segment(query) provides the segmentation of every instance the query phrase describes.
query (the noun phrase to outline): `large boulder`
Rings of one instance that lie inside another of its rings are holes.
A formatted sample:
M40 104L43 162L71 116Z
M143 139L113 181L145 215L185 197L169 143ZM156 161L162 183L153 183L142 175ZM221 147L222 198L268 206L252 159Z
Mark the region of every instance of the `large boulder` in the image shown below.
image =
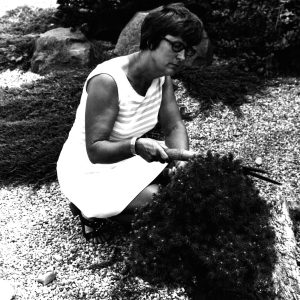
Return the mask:
M80 66L78 67L88 66L90 62L92 47L84 35L79 31L71 32L70 28L55 28L40 35L35 44L35 50L31 62L31 71L38 73L43 73L47 71L61 69L74 66Z
M140 34L141 25L143 21L148 13L149 12L139 12L134 15L134 16L128 23L121 32L118 39L117 43L115 47L114 52L116 55L126 55L134 52L139 51L140 40L141 32Z
M140 38L141 32L140 34L141 25L144 19L150 11L140 12L136 13L132 19L128 23L121 32L114 50L115 55L126 55L134 52L139 51ZM204 30L203 34L203 38L201 42L197 47L197 53L193 57L189 58L185 61L185 66L190 67L194 66L196 67L211 64L213 56L212 45L209 39L206 31Z

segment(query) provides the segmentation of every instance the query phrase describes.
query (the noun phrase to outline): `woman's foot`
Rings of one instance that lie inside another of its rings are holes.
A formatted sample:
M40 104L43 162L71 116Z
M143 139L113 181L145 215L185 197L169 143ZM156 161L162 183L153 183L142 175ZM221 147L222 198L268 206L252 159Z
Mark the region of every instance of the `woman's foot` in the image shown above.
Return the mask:
M96 244L101 243L108 241L111 237L111 234L109 233L109 229L111 221L107 219L95 218L90 218L90 219L85 217L78 208L77 206L70 202L69 206L71 211L74 216L79 216L81 222L81 226L83 235L87 241L90 241Z
M95 244L103 243L108 241L112 238L111 227L111 221L107 219L93 218L89 219L87 218L82 214L80 218L81 220L82 232L87 241L89 241Z

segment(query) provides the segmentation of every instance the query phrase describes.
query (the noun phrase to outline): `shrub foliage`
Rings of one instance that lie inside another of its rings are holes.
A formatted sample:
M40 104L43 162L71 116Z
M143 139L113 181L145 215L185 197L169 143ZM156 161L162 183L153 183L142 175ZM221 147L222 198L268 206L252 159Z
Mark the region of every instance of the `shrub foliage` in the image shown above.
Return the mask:
M216 46L216 50L219 55L225 57L239 57L244 67L262 72L267 72L275 69L293 67L300 71L300 61L296 53L300 51L300 4L298 0L230 0L228 1L218 0L212 1L194 1L195 4L199 3L198 8L198 13L204 21L210 36Z
M217 55L223 57L238 57L240 66L247 70L253 70L263 74L276 70L291 68L300 72L300 59L298 54L300 50L300 4L298 0L182 0L183 3L203 20L210 37L214 44ZM115 41L123 27L137 11L147 10L163 4L173 3L179 1L154 0L150 1L102 0L95 1L87 0L58 0L60 14L66 25L77 26L84 24L83 28L86 34L101 39L108 39Z
M233 159L232 155L221 157L208 152L207 156L197 158L188 164L184 170L180 170L174 178L145 210L137 212L133 227L133 242L131 246L131 266L134 273L144 277L151 282L172 282L180 283L197 290L208 299L257 299L256 297L263 299L272 299L271 276L275 261L274 240L274 232L269 225L270 215L270 207L259 195L251 180L243 175L241 166L239 161Z
M50 30L52 26L59 26L60 24L59 20L55 16L55 9L45 9L39 8L35 9L28 6L24 5L8 11L0 20L0 26L3 32L9 34L20 35L24 35L36 33L43 33L48 30Z

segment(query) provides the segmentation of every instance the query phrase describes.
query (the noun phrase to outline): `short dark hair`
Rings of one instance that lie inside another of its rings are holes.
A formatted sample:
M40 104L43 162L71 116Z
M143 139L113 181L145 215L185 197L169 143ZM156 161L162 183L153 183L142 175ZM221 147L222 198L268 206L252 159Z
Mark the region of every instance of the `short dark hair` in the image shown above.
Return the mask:
M141 32L140 49L144 50L148 49L153 50L157 48L162 38L169 34L170 35L181 37L187 45L192 46L199 44L202 38L203 28L203 23L198 17L181 4L177 3L163 6L149 13L144 20L141 27Z

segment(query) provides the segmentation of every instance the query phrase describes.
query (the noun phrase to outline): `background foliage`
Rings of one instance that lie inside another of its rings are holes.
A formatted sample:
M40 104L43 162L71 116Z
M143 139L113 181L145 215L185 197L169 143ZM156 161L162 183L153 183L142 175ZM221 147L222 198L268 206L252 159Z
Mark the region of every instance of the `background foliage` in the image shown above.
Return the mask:
M300 50L300 2L296 0L194 0L182 0L183 3L203 20L209 35L215 47L215 52L218 56L226 58L235 57L239 66L247 70L253 70L264 75L274 71L292 69L300 72L300 59L298 54ZM150 1L126 0L100 0L96 1L86 0L58 0L59 16L67 26L81 26L83 32L90 38L116 40L123 27L137 11L152 9L157 6L179 1L154 0Z
M42 9L40 8L34 9L27 6L21 6L7 12L4 16L0 18L0 71L10 69L14 69L17 67L24 70L28 70L30 67L30 63L34 50L35 41L38 35L56 27L61 26L60 19L55 16L55 9Z
M22 6L15 9L9 11L1 18L0 22L1 30L8 34L19 35L25 35L35 33L35 34L42 33L46 31L51 29L54 25L59 26L60 24L59 19L55 15L55 9L44 9L40 8L36 9L33 9L27 6Z

